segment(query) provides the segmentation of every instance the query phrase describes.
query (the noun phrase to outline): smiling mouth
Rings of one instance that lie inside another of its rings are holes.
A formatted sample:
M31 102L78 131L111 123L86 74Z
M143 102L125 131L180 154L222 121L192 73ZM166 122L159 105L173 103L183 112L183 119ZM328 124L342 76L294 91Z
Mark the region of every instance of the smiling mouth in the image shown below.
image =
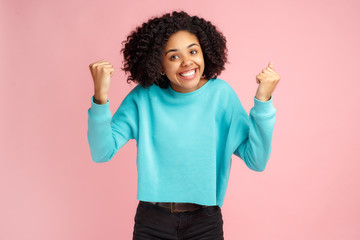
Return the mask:
M195 76L195 74L197 70L197 68L193 69L192 69L188 71L179 73L180 76L185 77L192 77L194 74Z

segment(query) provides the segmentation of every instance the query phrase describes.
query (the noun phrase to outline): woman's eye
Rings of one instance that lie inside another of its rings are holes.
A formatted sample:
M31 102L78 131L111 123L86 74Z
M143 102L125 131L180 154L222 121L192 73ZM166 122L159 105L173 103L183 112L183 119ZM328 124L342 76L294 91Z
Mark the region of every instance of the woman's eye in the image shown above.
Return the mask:
M194 54L198 53L197 52L196 50L193 50L189 53Z
M178 56L176 55L174 55L170 57L170 60L174 60L178 58Z

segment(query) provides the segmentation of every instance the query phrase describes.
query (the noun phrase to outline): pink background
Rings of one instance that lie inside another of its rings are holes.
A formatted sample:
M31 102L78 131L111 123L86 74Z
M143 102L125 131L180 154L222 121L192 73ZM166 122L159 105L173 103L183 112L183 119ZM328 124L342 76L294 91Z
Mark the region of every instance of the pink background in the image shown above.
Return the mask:
M228 190L223 207L224 231L226 240L296 239L360 239L360 158L359 71L360 63L359 0L325 1L258 0L254 1L114 1L24 1L0 0L0 88L1 92L0 145L0 239L68 240L131 239L137 203L136 194L137 175L136 168L136 141L131 139L110 162L99 164L92 162L87 139L87 113L93 93L93 84L88 65L103 58L116 66L110 92L111 110L113 114L124 97L135 85L128 85L121 69L121 43L130 31L150 17L159 16L168 11L183 9L213 22L227 36L230 62L221 77L232 85L247 111L251 109L257 86L255 77L271 60L281 79L273 94L277 115L273 139L273 151L265 171L259 173L248 169L241 159L234 155Z

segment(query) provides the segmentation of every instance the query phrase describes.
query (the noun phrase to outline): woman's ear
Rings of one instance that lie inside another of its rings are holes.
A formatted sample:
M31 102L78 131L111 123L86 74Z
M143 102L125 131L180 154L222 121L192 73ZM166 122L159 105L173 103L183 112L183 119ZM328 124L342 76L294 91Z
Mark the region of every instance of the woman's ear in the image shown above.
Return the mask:
M161 75L165 75L165 72L163 67L161 67L160 71Z

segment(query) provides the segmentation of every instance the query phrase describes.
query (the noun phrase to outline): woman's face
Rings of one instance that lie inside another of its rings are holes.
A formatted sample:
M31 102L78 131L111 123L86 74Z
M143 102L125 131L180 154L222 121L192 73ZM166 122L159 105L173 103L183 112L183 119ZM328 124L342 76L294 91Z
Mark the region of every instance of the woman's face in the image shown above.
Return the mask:
M196 90L206 83L207 79L201 79L205 66L202 50L196 35L182 30L171 35L168 41L163 54L162 59L163 72L165 73L170 82L172 89L178 92L184 93L191 92Z

